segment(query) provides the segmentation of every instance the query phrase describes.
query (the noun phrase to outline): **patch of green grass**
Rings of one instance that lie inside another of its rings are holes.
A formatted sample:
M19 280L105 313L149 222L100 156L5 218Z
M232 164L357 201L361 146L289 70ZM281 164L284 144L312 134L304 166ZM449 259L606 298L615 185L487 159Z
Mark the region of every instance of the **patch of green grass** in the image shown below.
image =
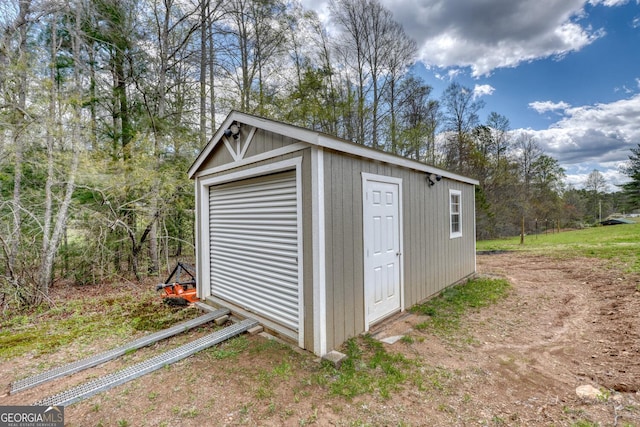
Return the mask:
M405 344L410 345L414 343L414 338L410 335L404 335L400 340L401 342Z
M34 309L17 312L4 312L0 318L0 358L9 359L30 353L34 355L50 354L73 342L88 344L107 337L118 337L127 338L139 331L156 331L170 326L180 321L198 316L198 311L171 307L162 303L155 292L137 292L134 297L129 291L117 296L101 296L60 301L49 307L42 306Z
M341 396L351 399L359 395L370 393L377 393L384 398L389 398L392 392L398 390L401 384L406 381L414 363L401 354L388 353L382 344L369 336L358 338L351 338L345 344L346 359L338 370L329 363L323 365L323 377L320 382L328 383L330 394Z
M501 279L477 278L468 281L463 284L445 289L440 295L422 304L417 305L411 308L412 312L429 316L428 320L415 326L416 330L429 331L440 336L450 336L459 331L461 317L467 310L487 306L506 296L510 286L507 280Z
M261 369L258 373L258 377L259 385L256 391L256 397L259 399L271 398L274 394L274 387L275 389L274 381L281 383L290 379L292 372L291 364L287 360L283 360L282 362L275 366L270 370Z
M245 335L241 335L236 337L222 343L207 350L207 354L211 355L215 359L220 360L230 358L235 358L245 350L249 345L249 341Z
M526 236L524 244L520 245L520 237L495 240L477 241L477 251L503 250L514 251L523 251L544 254L563 259L575 257L584 257L604 259L618 264L622 264L627 272L640 272L640 224L627 224L613 226L595 227L587 229Z

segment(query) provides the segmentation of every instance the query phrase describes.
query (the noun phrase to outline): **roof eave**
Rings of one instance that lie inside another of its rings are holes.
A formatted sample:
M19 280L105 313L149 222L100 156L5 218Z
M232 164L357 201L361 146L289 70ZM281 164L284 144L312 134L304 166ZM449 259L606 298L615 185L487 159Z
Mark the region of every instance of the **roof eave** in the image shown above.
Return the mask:
M192 180L201 166L221 140L225 130L235 121L264 130L288 136L294 139L316 146L350 154L355 156L379 161L443 177L473 185L478 185L479 181L416 161L350 142L328 135L296 126L259 117L236 111L232 111L227 117L188 170L188 176Z

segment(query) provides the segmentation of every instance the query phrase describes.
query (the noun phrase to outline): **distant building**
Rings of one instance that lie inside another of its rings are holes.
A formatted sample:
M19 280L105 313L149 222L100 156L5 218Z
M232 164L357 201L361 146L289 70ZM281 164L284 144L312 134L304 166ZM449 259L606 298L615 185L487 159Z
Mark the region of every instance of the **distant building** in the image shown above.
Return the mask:
M636 222L635 221L624 218L611 218L600 222L601 225L611 225L630 224L636 224Z

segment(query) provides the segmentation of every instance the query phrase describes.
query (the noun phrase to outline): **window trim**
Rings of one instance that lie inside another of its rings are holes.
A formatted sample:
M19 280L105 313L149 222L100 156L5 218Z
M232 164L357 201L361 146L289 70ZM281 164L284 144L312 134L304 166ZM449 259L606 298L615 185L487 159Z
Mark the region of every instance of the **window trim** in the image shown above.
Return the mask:
M462 237L462 192L459 190L449 189L449 223L450 239L458 238ZM456 231L453 230L454 223L453 219L456 214L458 218L458 230ZM458 210L457 212L454 212L454 207L453 196L457 196L458 200L457 204Z

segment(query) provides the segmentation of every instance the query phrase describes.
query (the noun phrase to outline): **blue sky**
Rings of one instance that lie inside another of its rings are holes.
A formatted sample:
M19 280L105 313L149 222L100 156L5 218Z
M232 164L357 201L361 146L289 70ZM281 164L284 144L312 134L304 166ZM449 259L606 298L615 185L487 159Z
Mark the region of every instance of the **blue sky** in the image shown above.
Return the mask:
M618 169L640 141L640 0L380 0L419 44L416 70L434 88L433 97L439 97L442 91L453 79L476 91L479 98L486 103L481 119L493 111L508 117L513 130L525 130L534 136L546 153L556 158L565 169L568 183L579 188L593 169L598 169L606 178L611 190L627 179ZM302 0L306 8L316 10L321 18L326 17L326 3L310 0Z

